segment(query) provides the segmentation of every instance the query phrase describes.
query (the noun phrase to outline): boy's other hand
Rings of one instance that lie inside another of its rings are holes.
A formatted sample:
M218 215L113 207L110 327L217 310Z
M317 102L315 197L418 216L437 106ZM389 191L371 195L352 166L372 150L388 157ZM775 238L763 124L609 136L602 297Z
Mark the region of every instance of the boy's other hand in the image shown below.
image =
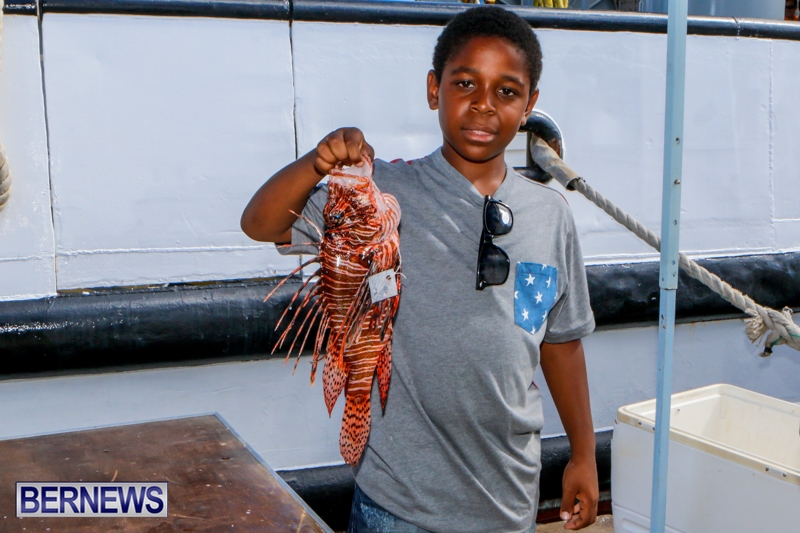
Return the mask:
M562 482L562 491L561 518L566 521L565 530L578 530L593 524L596 519L599 498L598 477L595 459L592 457L585 460L576 460L572 458L565 469Z
M321 140L316 149L316 156L314 164L315 170L322 176L326 175L334 168L347 165L363 166L364 162L363 156L367 155L370 159L374 159L374 149L366 142L362 131L353 127L336 129Z

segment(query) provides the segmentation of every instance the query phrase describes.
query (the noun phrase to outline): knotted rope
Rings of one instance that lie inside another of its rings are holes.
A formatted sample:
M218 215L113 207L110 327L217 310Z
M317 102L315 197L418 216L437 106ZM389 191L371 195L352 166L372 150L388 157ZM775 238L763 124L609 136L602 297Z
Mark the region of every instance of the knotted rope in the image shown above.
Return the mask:
M751 317L746 319L746 333L751 342L755 343L766 333L765 345L762 357L770 356L775 345L786 344L800 352L800 327L792 321L792 310L786 307L781 311L762 306L683 254L679 254L679 265L688 275L702 283ZM571 169L567 166L546 142L533 135L530 148L533 160L568 190L577 190L617 221L655 249L660 251L660 238L654 233L593 189Z
M2 143L0 143L0 211L4 208L10 196L11 190L11 176L6 154ZM0 50L2 43L3 15L4 0L0 0ZM0 67L2 64L1 59L0 61Z

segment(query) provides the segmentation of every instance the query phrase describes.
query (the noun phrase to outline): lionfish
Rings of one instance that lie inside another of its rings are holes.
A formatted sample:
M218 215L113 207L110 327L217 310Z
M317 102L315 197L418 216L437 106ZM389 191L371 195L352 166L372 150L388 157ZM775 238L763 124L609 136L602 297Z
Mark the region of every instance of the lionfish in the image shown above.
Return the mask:
M372 180L372 163L367 159L362 167L352 166L346 169L333 169L329 174L327 202L323 211L325 226L324 233L308 220L320 235L319 254L299 267L272 290L267 299L292 275L309 265L319 263L319 268L313 276L305 280L276 325L277 330L304 289L315 279L313 286L302 299L275 345L273 352L283 345L292 327L306 308L305 313L287 354L287 362L300 335L305 331L297 356L295 368L314 324L319 323L313 351L311 373L311 385L315 380L317 366L324 353L323 383L325 402L330 416L337 399L344 390L345 402L340 439L340 452L347 463L356 465L365 449L370 429L370 399L373 377L377 374L381 405L385 410L389 387L391 371L393 319L398 307L401 282L398 226L400 219L400 207L393 195L381 193ZM377 286L392 297L382 299L373 294Z

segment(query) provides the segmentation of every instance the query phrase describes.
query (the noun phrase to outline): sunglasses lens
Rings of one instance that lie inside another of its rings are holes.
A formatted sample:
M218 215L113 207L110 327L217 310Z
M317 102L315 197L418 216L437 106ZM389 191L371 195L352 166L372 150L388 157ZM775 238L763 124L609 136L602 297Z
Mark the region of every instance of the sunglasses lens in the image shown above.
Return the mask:
M508 276L510 268L510 261L508 256L503 250L492 244L488 244L483 247L483 253L480 258L480 278L485 285L499 285L504 283Z
M489 201L486 205L484 212L484 222L486 230L491 234L497 236L506 234L510 232L513 225L513 216L511 210L503 204L495 201Z
M513 216L510 208L501 202L486 196L483 213L483 229L479 251L478 267L476 289L481 290L490 285L502 285L507 279L510 269L510 260L505 251L493 244L491 238L507 234L511 231L513 224Z

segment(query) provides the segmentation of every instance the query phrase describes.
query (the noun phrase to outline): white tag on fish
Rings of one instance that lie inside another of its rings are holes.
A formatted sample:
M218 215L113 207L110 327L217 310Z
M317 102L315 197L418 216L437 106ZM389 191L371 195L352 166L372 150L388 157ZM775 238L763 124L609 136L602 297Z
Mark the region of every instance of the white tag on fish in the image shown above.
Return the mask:
M398 295L396 279L396 274L393 268L368 277L371 299L373 304L377 303L381 301Z

